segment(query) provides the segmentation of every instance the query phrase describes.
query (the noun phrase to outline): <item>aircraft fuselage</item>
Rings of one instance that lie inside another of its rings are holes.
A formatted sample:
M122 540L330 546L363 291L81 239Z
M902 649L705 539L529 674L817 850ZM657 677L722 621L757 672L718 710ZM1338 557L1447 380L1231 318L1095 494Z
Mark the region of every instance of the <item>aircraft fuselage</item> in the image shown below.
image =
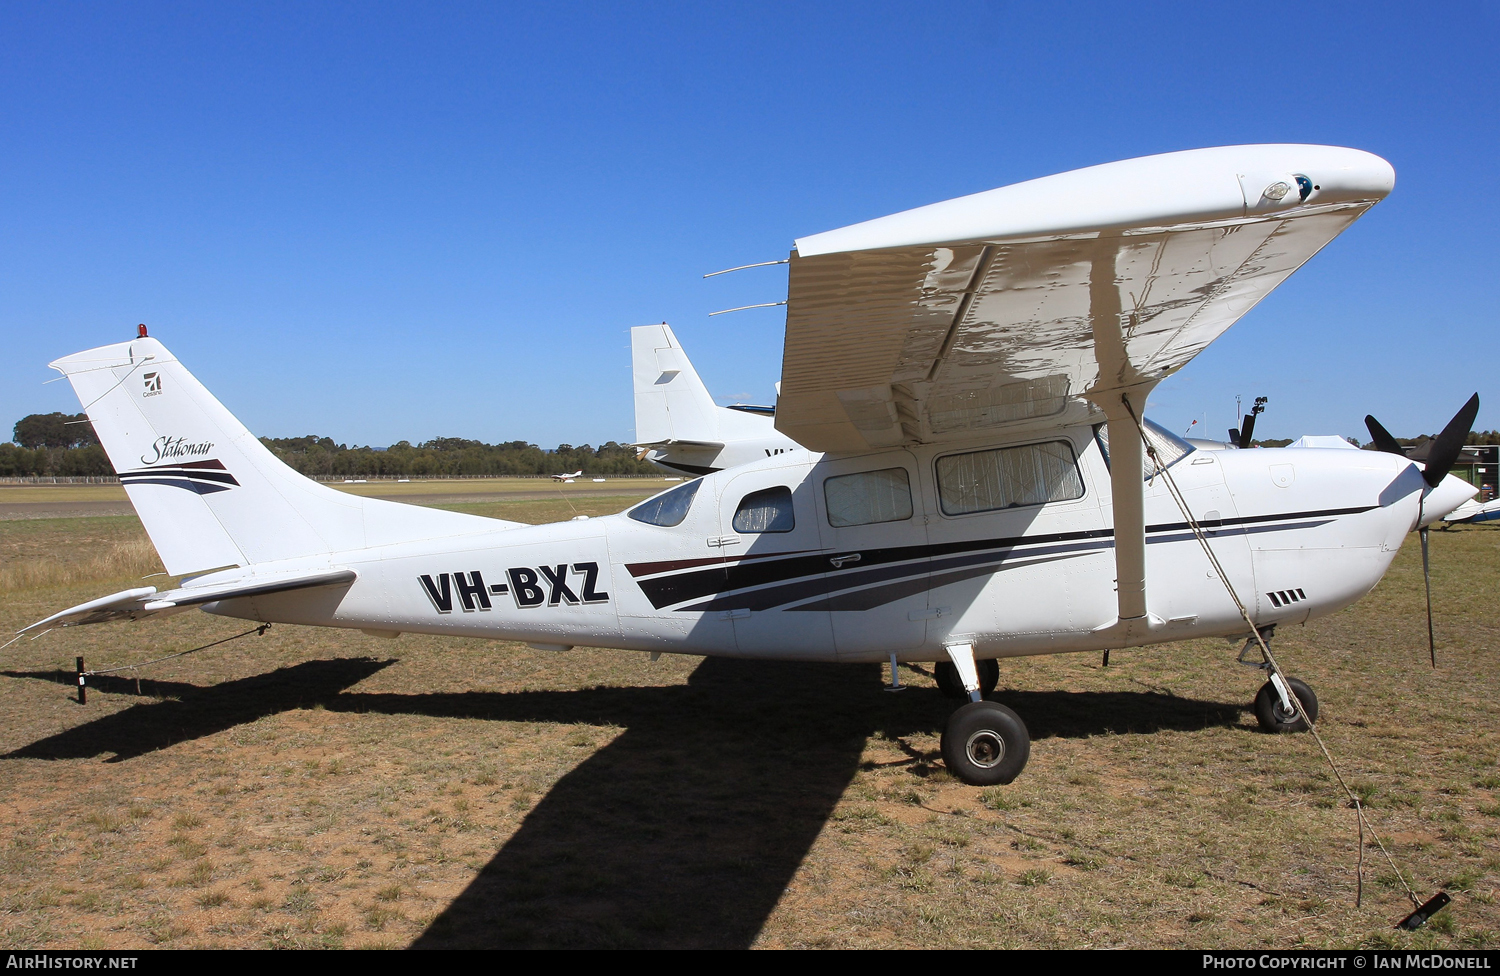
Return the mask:
M796 451L717 473L672 490L693 494L680 523L643 523L629 513L346 552L256 567L263 571L333 565L357 572L354 583L208 604L209 612L266 621L512 640L559 648L577 645L724 656L827 661L940 660L948 643L970 642L979 659L1101 649L1247 632L1245 623L1158 474L1146 487L1148 616L1127 626L1117 619L1109 470L1092 427L1078 426L999 446L929 446L836 456ZM1415 465L1385 453L1323 449L1191 451L1169 469L1256 625L1300 623L1350 605L1376 585L1416 521L1423 482ZM1036 492L1039 481L1025 469L1041 456L1067 477L1040 488L1056 500L1014 505L973 470L1009 471ZM1030 447L1001 463L981 454ZM648 508L669 521L676 501Z

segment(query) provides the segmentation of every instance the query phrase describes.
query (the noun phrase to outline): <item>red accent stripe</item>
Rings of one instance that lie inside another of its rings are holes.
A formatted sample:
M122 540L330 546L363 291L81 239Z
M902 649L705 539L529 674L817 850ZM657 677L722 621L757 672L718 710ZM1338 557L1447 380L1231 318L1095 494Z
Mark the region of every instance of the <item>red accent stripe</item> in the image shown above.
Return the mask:
M639 577L658 573L724 562L725 558L721 556L694 559L631 564L627 564L627 568L633 577Z

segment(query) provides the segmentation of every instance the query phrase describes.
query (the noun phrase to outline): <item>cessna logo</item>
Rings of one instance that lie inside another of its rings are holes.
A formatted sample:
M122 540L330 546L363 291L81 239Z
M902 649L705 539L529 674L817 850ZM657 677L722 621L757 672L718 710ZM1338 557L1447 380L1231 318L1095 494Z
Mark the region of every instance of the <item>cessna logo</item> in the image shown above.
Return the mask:
M596 590L600 568L594 561L550 566L510 568L506 570L507 582L486 585L480 571L445 573L435 576L424 574L418 577L422 589L439 613L452 613L456 603L463 612L493 610L492 596L512 595L517 607L524 609L546 605L550 607L608 602L610 594Z
M143 374L144 387L145 387L144 397L150 397L158 395L162 393L162 378L160 372L148 372Z
M161 436L153 444L151 456L141 455L141 462L146 465L154 465L164 461L203 456L208 454L214 446L213 442L186 443L184 437Z

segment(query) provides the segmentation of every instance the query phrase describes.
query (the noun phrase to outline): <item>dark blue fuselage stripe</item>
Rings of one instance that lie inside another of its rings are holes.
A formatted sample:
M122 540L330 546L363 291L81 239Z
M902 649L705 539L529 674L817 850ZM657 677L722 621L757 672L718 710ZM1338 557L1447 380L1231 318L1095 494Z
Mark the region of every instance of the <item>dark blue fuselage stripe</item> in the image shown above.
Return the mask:
M886 566L877 569L823 574L782 585L719 597L710 601L682 608L686 610L718 610L743 609L762 610L787 603L842 590L847 590L905 577L925 578L948 570L980 564L992 564L991 572L1013 556L1024 558L1061 553L1072 554L1108 548L1113 544L1105 539L1081 544L1029 548L1019 553L1012 549Z
M829 572L828 558L830 551L784 559L767 558L748 563L726 563L690 572L670 573L636 582L656 609L707 596ZM860 569L867 569L873 565L935 558L942 555L1089 540L1106 540L1106 545L1112 545L1113 529L1098 529L1015 537L860 550ZM1203 525L1210 536L1231 532L1278 531L1248 528L1266 523L1322 517L1327 518L1369 511L1379 506L1358 507L1216 520ZM1147 534L1189 531L1187 522L1147 525Z
M823 599L785 608L788 611L861 611L875 608L881 605L944 586L991 574L1009 568L1017 568L1074 558L1082 553L1074 553L1031 560L1020 561L1008 566L996 563L896 582L833 595Z
M826 554L760 562L745 567L725 566L638 582L657 609L699 597L726 594L678 609L690 611L744 609L761 610L834 592L984 562L1002 563L1013 555L1026 556L1113 549L1113 531L1107 529L982 541L861 551L861 568L842 572L828 568ZM1334 520L1330 517L1309 520L1308 516L1333 516L1371 511L1375 506L1255 517L1217 522L1205 530L1210 539L1226 535L1249 535L1320 527ZM1148 526L1148 544L1170 543L1194 539L1187 522ZM933 558L919 562L923 554L978 549L988 551L943 559ZM749 586L782 581L786 583L747 592L729 593ZM1070 545L1037 545L1074 539L1089 539ZM903 555L905 564L870 567L868 563L893 563ZM1273 525L1267 523L1294 519L1302 521ZM739 567L751 571L736 574Z

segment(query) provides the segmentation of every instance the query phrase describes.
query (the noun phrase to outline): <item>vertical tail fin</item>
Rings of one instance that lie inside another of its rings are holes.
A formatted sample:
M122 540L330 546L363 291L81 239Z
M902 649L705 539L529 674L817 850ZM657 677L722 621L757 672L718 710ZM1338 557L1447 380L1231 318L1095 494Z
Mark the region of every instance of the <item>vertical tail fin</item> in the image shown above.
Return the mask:
M222 567L322 555L380 545L504 528L511 523L349 495L305 479L278 460L155 339L143 337L133 341L84 351L49 364L68 377L168 572L175 575Z
M633 377L636 429L636 443L644 445L678 440L709 442L720 440L718 408L668 325L662 324L631 328Z

